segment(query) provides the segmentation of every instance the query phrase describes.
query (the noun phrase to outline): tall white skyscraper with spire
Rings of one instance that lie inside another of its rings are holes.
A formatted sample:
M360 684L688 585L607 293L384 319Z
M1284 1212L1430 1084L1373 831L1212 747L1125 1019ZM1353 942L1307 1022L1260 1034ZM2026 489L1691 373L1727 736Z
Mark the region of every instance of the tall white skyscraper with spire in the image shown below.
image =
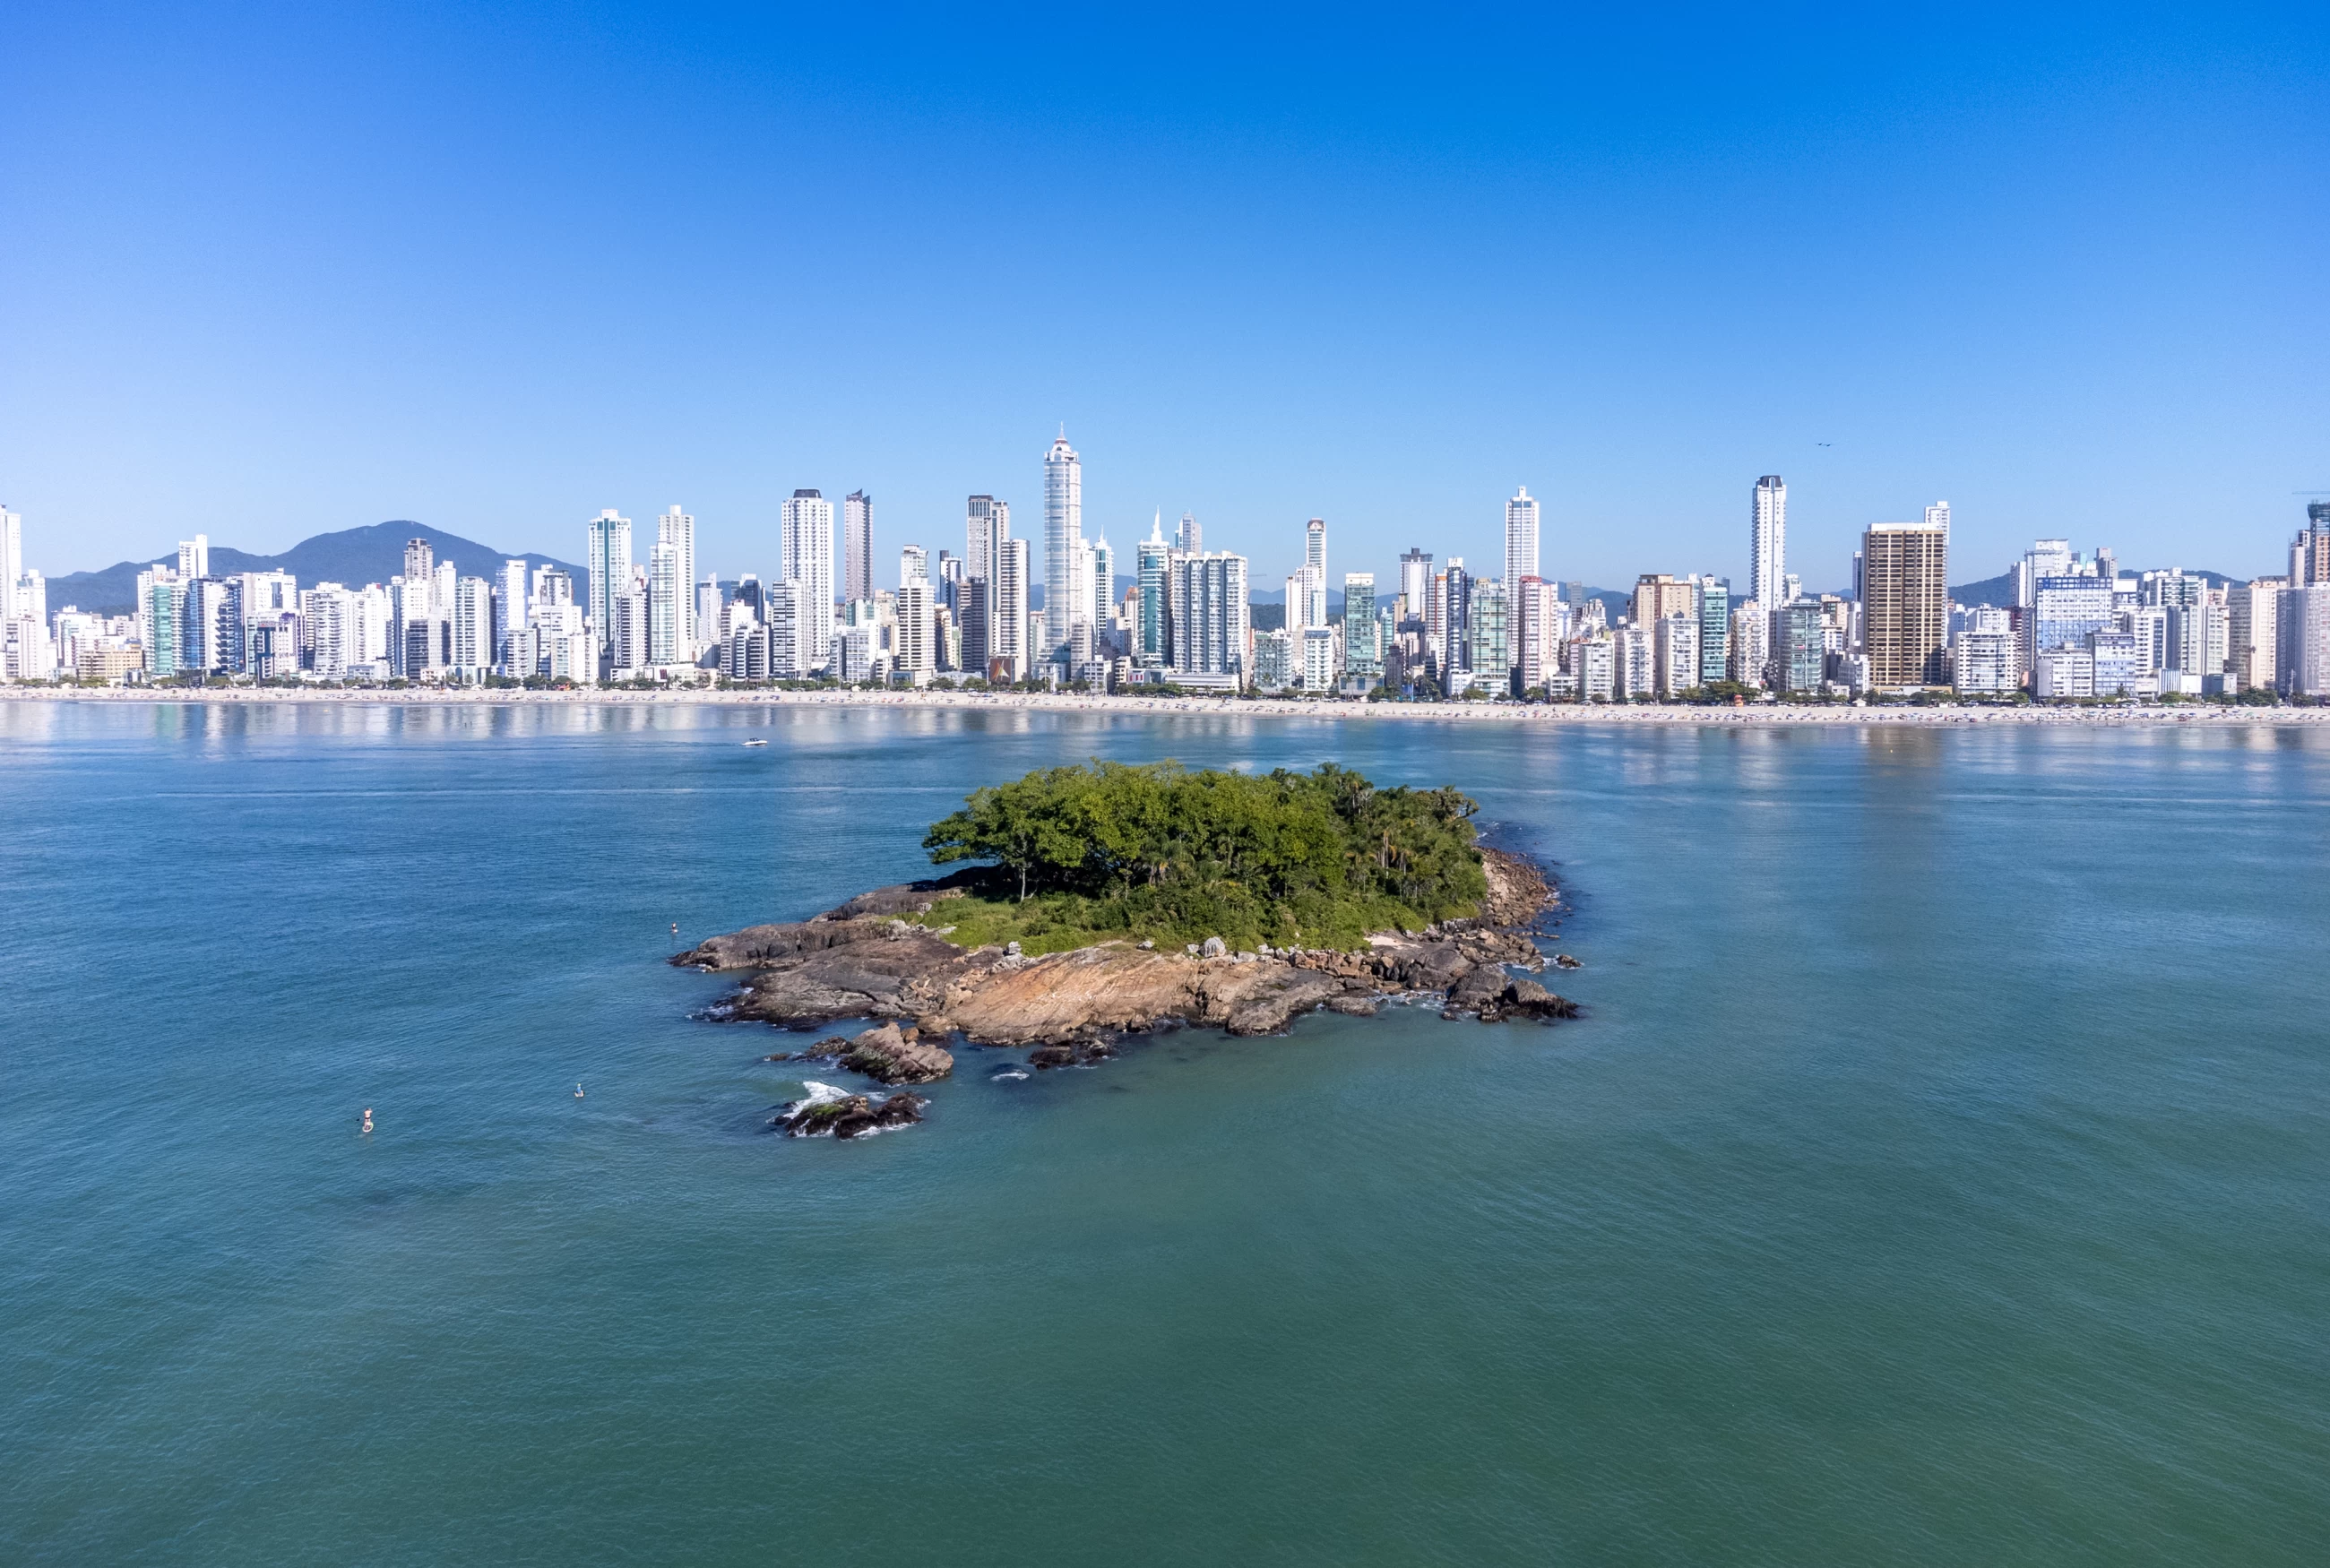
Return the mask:
M799 583L800 624L797 638L800 664L806 669L821 669L829 664L834 620L834 520L832 505L815 489L798 489L783 503L781 535L781 568L783 579Z
M1077 568L1083 537L1081 527L1081 465L1077 453L1066 443L1064 428L1045 458L1045 617L1047 648L1041 651L1046 657L1066 642L1084 594ZM1090 620L1089 606L1084 607L1084 619Z
M1785 554L1786 486L1780 476L1769 475L1758 478L1753 494L1750 582L1754 596L1765 612L1780 609L1787 601Z
M1517 595L1523 577L1539 576L1539 503L1528 496L1525 486L1518 486L1516 496L1504 503L1504 581L1509 597Z

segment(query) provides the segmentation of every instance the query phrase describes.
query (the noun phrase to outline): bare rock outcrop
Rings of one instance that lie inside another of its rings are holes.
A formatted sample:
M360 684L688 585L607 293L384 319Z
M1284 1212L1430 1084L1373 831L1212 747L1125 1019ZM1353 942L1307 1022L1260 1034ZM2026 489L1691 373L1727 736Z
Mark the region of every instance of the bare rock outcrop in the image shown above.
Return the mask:
M1482 919L1450 921L1419 933L1381 933L1357 953L1321 949L1231 954L1217 938L1189 952L1117 940L1035 958L991 947L968 950L900 916L928 913L956 891L952 879L876 889L804 922L756 926L706 940L672 962L712 971L746 971L740 991L714 1014L792 1027L852 1017L886 1021L846 1043L835 1038L781 1060L827 1056L886 1083L926 1083L952 1071L952 1055L935 1041L953 1034L976 1045L1062 1047L1037 1065L1077 1063L1104 1053L1106 1038L1182 1024L1252 1036L1284 1032L1299 1015L1321 1009L1370 1016L1387 994L1439 995L1448 1016L1555 1018L1575 1015L1576 1006L1532 981L1510 978L1508 966L1543 968L1544 960L1522 928L1552 906L1555 896L1541 872L1519 855L1483 850L1491 888Z
M1527 857L1511 852L1483 847L1481 853L1489 891L1482 907L1482 921L1489 926L1513 928L1525 927L1540 916L1558 906L1558 896L1540 868Z
M952 1074L954 1058L947 1050L921 1041L915 1029L901 1030L896 1024L886 1024L855 1036L847 1053L838 1058L839 1064L886 1083L924 1083Z

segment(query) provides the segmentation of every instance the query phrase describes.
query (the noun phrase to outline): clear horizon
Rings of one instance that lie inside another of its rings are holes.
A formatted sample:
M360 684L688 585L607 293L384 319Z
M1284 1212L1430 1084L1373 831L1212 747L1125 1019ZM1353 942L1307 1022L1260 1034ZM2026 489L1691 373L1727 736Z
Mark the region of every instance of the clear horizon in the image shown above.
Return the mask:
M196 532L254 553L394 518L572 560L592 513L688 507L705 570L768 571L779 500L798 486L875 495L877 581L902 543L959 548L965 494L995 493L1040 549L1041 452L1062 422L1084 459L1086 532L1125 548L1155 511L1191 511L1270 588L1298 562L1306 517L1329 520L1334 565L1386 573L1408 545L1492 560L1514 485L1543 498L1546 574L1621 587L1644 571L1745 576L1748 488L1767 471L1790 482L1790 564L1808 584L1839 584L1860 529L1952 502L1954 581L1993 577L2037 535L2113 546L2126 564L2269 573L2330 472L2330 399L2304 346L2322 340L2330 140L2316 105L2330 29L2311 11L2120 17L2005 9L1938 16L1466 18L1463 26L1200 14L1161 27L929 15L747 17L712 8L416 8L331 15L33 5L0 22L17 105L0 165L14 276L0 307L14 371L0 392L0 498L25 517L26 562L56 576L147 557Z

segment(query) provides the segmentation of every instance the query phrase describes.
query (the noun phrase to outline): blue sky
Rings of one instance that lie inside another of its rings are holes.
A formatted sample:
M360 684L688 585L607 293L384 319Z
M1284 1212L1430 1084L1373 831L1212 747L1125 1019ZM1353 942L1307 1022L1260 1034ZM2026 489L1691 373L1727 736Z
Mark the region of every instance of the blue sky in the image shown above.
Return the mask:
M574 559L592 512L689 507L706 568L770 571L778 501L795 486L874 493L881 557L907 542L959 549L963 495L995 492L1039 538L1041 453L1062 421L1084 457L1087 530L1119 543L1189 508L1268 585L1299 561L1304 518L1330 519L1333 567L1388 571L1407 545L1495 560L1502 497L1521 483L1546 500L1546 570L1615 585L1653 570L1745 575L1749 486L1766 471L1791 483L1791 562L1813 585L1839 583L1859 527L1954 503L1954 580L1990 576L2038 533L2114 545L2125 562L2272 571L2312 489L2330 492L2330 11L2226 7L1552 12L1170 9L1118 20L1063 11L778 12L706 5L128 6L29 2L0 16L1 499L24 515L29 562L56 572L158 553L192 530L254 551L394 516Z

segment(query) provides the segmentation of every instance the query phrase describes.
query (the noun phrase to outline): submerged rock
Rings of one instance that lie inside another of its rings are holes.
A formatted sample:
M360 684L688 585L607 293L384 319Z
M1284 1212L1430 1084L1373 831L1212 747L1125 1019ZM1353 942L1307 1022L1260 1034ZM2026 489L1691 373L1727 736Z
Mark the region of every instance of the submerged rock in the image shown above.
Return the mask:
M831 1136L843 1140L869 1131L921 1121L927 1100L903 1090L877 1100L863 1094L845 1094L821 1084L810 1083L810 1096L788 1104L771 1125L790 1137Z
M1039 1071L1061 1067L1087 1065L1113 1055L1113 1048L1104 1041L1094 1040L1055 1044L1039 1046L1031 1052L1028 1059L1029 1066Z

